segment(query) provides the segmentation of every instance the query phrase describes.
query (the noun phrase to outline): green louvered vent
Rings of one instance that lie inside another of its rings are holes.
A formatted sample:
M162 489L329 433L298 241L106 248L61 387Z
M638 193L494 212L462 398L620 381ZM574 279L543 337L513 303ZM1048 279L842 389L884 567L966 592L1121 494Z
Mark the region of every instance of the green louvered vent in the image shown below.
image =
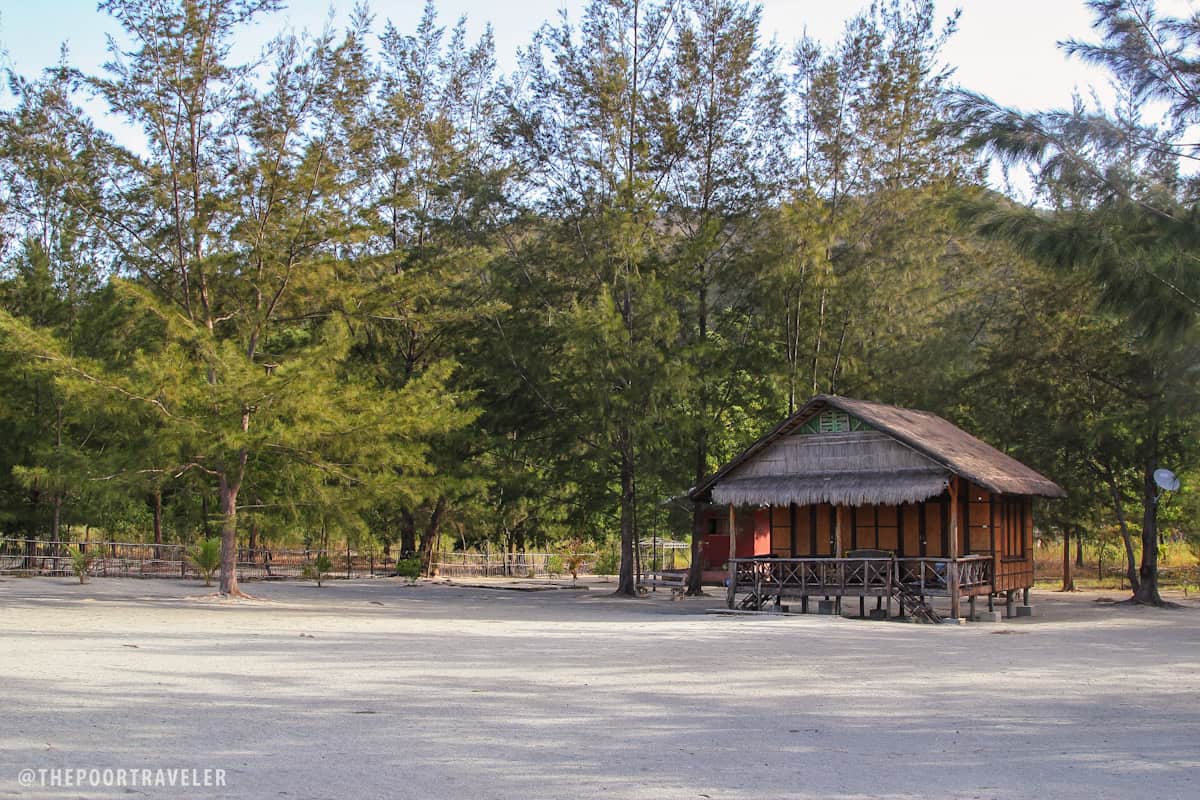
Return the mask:
M797 433L806 434L840 433L854 431L871 430L870 426L844 412L833 410L827 410L811 418L800 427Z

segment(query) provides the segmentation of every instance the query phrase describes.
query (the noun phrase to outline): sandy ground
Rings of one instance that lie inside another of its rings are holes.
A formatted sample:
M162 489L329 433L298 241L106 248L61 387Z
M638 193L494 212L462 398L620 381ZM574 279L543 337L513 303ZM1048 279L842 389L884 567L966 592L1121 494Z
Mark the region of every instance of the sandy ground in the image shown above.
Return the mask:
M1106 606L1093 594L1035 593L1039 618L991 625L927 626L816 617L733 617L704 615L719 599L618 601L594 590L526 593L450 586L406 587L396 580L248 586L259 602L226 602L207 597L198 585L171 581L0 579L0 797L484 798L1200 798L1200 607L1168 611ZM20 769L224 769L225 788L22 788Z

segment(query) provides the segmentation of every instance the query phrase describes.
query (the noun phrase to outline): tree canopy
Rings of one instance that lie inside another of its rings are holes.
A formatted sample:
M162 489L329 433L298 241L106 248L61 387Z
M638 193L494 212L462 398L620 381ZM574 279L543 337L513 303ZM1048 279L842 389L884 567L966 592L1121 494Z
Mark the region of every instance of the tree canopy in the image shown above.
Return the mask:
M273 24L279 0L104 0L122 31L98 75L62 62L37 77L7 72L10 102L0 124L0 532L58 539L74 527L160 542L222 537L221 591L236 594L235 551L248 542L372 542L429 564L449 531L461 546L515 550L562 541L620 542L619 592L633 594L638 542L646 533L699 534L701 517L674 500L814 392L831 392L920 407L944 415L1056 479L1072 496L1043 520L1060 533L1120 524L1137 600L1157 604L1158 494L1151 476L1162 465L1191 474L1200 401L1200 250L1197 224L1200 22L1160 16L1152 0L1091 0L1095 32L1064 44L1065 52L1109 70L1119 99L1113 109L1066 97L1062 111L1009 110L957 84L941 52L958 19L938 20L932 0L881 0L853 16L836 42L801 41L788 51L763 36L760 8L739 0L592 0L579 18L548 20L519 53L514 73L500 76L490 30L472 42L464 22L443 25L432 1L411 33L359 6L345 30L279 34L256 60L238 62L235 45L251 25ZM1005 195L987 181L997 161L1031 169L1033 199ZM90 115L91 100L135 134L126 145Z

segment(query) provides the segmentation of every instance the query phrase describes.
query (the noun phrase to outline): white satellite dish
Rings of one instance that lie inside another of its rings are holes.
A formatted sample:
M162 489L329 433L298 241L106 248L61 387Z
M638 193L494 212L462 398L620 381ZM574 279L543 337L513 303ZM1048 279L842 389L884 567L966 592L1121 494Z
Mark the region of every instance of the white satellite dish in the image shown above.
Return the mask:
M1153 478L1158 487L1165 491L1175 492L1180 489L1181 483L1179 479L1173 471L1164 468L1156 470L1153 474Z

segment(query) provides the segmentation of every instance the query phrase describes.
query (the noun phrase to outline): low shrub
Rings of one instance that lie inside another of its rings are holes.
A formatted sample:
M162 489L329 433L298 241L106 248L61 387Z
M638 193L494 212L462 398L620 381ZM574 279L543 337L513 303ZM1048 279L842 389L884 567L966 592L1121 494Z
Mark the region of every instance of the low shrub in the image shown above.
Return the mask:
M85 551L79 548L70 549L71 566L73 571L79 578L81 584L85 583L92 565L96 559L96 554L91 551Z
M572 580L572 586L576 584L579 572L583 569L587 556L585 549L585 545L582 540L575 538L566 542L563 557L566 571L570 573Z
M396 575L413 581L419 578L421 573L421 567L420 560L417 556L398 560L396 566Z
M193 566L205 581L205 586L211 586L212 577L220 567L221 547L221 539L214 537L201 542L189 552L188 558Z
M618 553L614 550L610 550L605 552L600 553L597 557L593 570L597 575L614 575L618 573L620 563Z
M317 555L310 564L306 564L303 568L303 573L304 577L312 579L316 581L318 588L322 587L322 582L324 578L332 569L332 561L326 553L322 552Z

